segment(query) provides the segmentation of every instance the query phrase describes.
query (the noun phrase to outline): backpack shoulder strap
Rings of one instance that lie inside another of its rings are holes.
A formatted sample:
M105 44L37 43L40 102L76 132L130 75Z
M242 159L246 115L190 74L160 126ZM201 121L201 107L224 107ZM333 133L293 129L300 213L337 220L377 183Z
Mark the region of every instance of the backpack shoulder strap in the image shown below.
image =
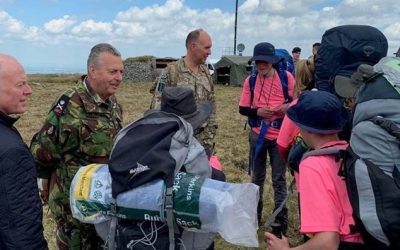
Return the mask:
M173 188L172 186L166 188L165 199L165 207L164 207L166 215L166 220L168 228L169 240L169 250L174 250L175 248L175 233L180 231L179 230L177 224L176 224L174 215L173 210L174 205L173 200Z
M285 70L280 66L278 66L277 69L279 77L281 82L285 103L289 103L292 99L289 95L288 86L288 82L287 71ZM251 99L250 100L252 105L254 97L254 90L258 73L257 71L249 76L249 86L251 95Z
M111 219L108 233L107 238L106 245L108 248L109 249L116 249L116 244L115 240L117 223L116 208L117 206L116 201L117 200L112 197L111 198L111 207L110 205L111 212L110 210Z
M395 137L399 142L400 144L400 125L398 125L393 121L385 118L381 116L377 116L370 119L372 122L379 126L391 135Z
M278 73L281 83L284 97L285 101L285 103L287 103L291 102L292 98L289 95L288 86L288 82L287 71L282 67L284 66L280 65L281 63L280 62L277 66L277 69Z
M333 146L333 147L324 148L315 150L312 150L305 153L304 154L301 160L302 161L308 157L311 156L315 156L330 155L334 156L339 154L340 151L345 149L342 147L337 147Z
M169 73L170 81L170 85L172 86L176 86L180 79L179 78L179 71L177 62L172 62L174 63L169 63L167 66Z
M253 106L254 92L256 81L258 73L256 70L255 72L250 75L249 80L250 96L250 105Z
M214 81L206 64L201 64L203 65L200 65L201 70L206 74L206 76L210 83L213 88Z

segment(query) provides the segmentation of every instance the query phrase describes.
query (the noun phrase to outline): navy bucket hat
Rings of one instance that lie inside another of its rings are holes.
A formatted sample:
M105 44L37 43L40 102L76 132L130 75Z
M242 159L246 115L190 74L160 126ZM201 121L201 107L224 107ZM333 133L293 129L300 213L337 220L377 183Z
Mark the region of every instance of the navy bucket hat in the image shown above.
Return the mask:
M275 54L275 48L272 44L265 42L261 42L263 43L259 43L254 47L253 56L250 60L251 61L263 61L271 64L275 64L284 59L282 58L284 57L280 57Z
M287 112L287 116L300 128L310 132L321 134L333 134L341 131L343 128L348 118L348 111L343 106L339 99L334 95L325 91L307 91L302 93L298 100L297 104L289 108Z

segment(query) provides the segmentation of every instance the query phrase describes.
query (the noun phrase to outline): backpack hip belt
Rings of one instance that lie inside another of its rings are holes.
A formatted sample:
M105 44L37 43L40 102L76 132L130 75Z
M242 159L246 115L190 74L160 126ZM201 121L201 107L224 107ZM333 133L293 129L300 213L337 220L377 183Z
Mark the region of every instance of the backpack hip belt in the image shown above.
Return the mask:
M273 128L280 129L283 121L283 118L280 118L276 119L270 122L269 126Z

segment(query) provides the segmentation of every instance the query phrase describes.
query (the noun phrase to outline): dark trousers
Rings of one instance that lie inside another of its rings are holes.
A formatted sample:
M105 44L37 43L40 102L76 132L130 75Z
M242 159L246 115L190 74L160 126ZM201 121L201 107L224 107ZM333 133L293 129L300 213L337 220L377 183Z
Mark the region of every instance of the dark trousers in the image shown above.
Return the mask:
M103 249L102 244L103 246L103 241L97 234L94 225L81 223L77 219L72 219L72 222L69 227L64 227L66 226L61 224L57 225L56 236L56 245L59 250L99 250Z
M287 195L286 180L285 174L286 172L286 166L284 160L280 157L276 140L268 140L264 139L261 149L257 156L254 159L254 154L258 138L258 134L251 131L249 135L249 142L250 146L249 157L249 165L251 172L252 182L260 187L259 191L260 197L257 209L259 223L261 219L263 206L263 199L264 183L266 175L267 155L268 153L271 166L272 180L272 184L274 192L274 210L278 208ZM287 210L285 205L281 212L276 217L275 221L286 227L288 219Z

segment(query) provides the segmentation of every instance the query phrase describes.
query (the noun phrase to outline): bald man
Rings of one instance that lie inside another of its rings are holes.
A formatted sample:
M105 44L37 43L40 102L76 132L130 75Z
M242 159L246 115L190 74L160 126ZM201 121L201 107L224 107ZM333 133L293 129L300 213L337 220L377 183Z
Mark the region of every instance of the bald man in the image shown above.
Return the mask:
M161 97L162 90L167 86L174 86L187 87L193 90L197 102L202 101L210 101L213 106L213 112L209 119L199 128L194 131L194 135L206 150L209 156L212 153L214 145L214 140L217 128L216 117L216 110L214 90L213 80L205 63L208 57L211 53L212 41L210 36L204 29L197 29L190 32L187 37L185 44L187 52L185 57L180 59L177 61L169 64L162 72L158 80L153 87L151 91L154 95L151 104L151 108L156 109L160 109Z
M37 184L37 174L34 160L28 148L14 125L17 120L18 115L23 114L27 109L27 99L32 94L32 90L28 83L24 69L16 59L7 55L0 54L0 162L0 249L48 249L46 240L44 239L42 221L42 205L39 196Z

